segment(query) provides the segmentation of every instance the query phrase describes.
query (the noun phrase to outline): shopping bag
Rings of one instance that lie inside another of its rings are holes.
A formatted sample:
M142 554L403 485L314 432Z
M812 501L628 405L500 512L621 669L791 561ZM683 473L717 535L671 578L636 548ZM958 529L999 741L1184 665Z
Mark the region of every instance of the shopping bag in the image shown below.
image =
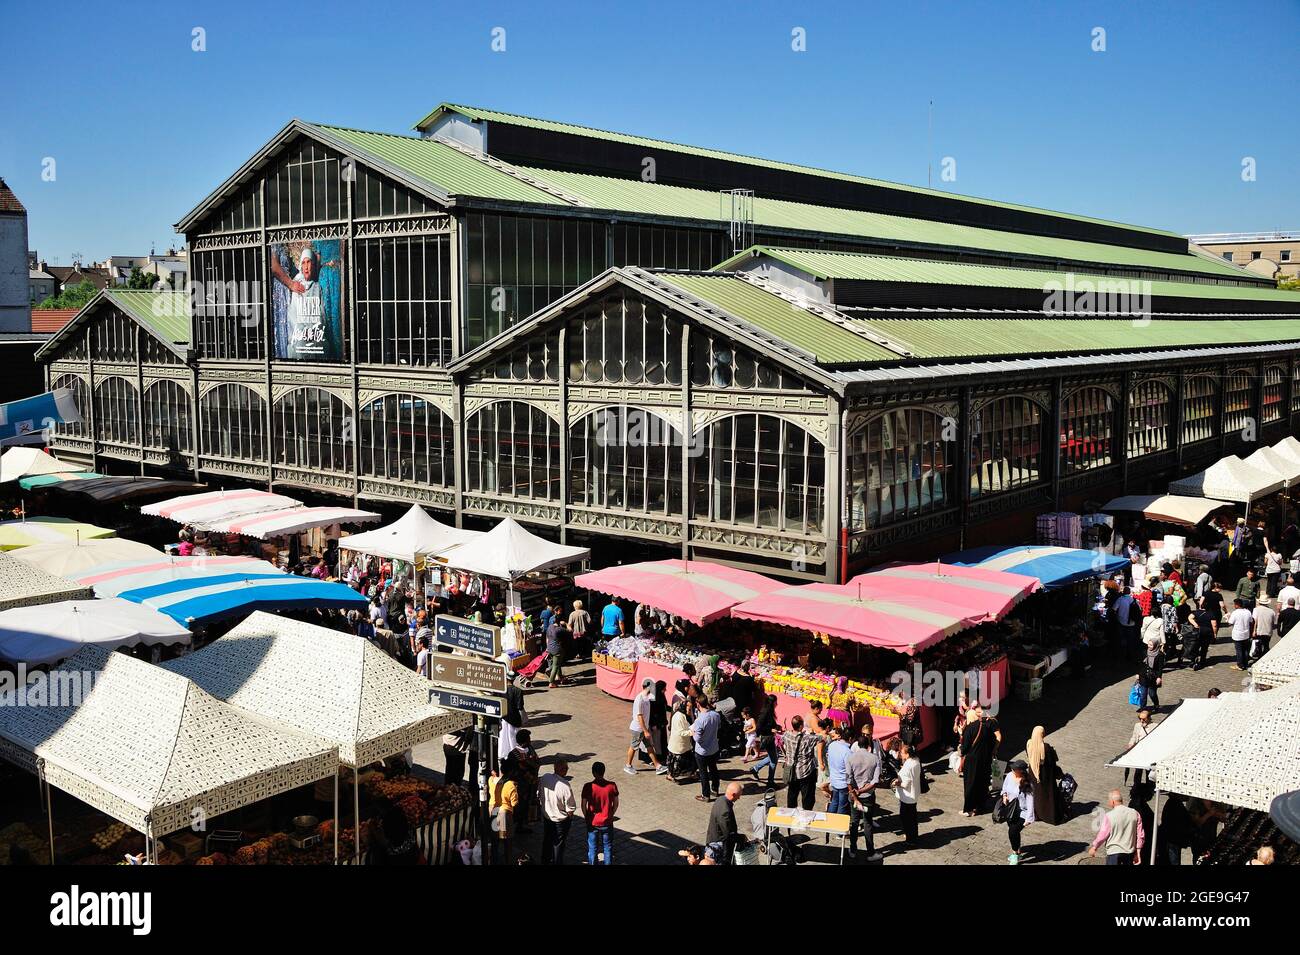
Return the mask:
M1136 707L1142 705L1145 694L1142 686L1140 682L1136 682L1129 691L1128 700L1129 704Z

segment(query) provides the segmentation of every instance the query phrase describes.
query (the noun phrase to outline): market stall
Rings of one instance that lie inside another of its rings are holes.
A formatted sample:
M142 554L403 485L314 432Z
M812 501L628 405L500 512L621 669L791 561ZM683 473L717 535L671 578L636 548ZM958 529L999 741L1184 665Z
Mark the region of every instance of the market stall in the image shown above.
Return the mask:
M203 484L190 481L141 476L108 476L87 474L72 476L72 480L66 480L48 485L49 490L86 496L97 503L117 503L154 495L169 494L203 488Z
M52 574L66 577L90 572L111 564L162 560L163 553L145 544L123 538L112 537L81 540L63 540L21 548L12 552L13 557Z
M12 550L37 544L69 540L84 540L116 536L114 530L61 517L41 516L0 522L0 551Z
M8 554L0 553L0 611L21 607L39 606L65 600L90 598L92 594L90 586L61 576L56 576L30 564L20 561Z
M51 861L55 859L54 830L47 787L58 788L146 836L150 859L158 858L158 838L191 828L197 818L208 820L279 793L334 776L338 765L337 746L321 738L276 728L212 697L189 680L164 669L100 647L85 646L52 675L83 688L73 699L0 707L0 757L39 775L46 792ZM17 690L22 696L39 691L34 685Z
M1244 463L1268 475L1282 478L1285 487L1290 487L1300 481L1300 462L1275 450L1271 447L1261 447L1246 458Z
M1281 639L1253 664L1250 670L1252 679L1255 684L1262 687L1278 687L1300 681L1300 625L1287 632Z
M1267 473L1249 465L1236 455L1229 455L1200 472L1170 483L1169 492L1173 495L1210 498L1244 503L1248 508L1252 502L1282 489L1285 482L1281 477Z
M1200 525L1218 510L1235 507L1232 502L1209 498L1172 495L1130 495L1111 499L1101 510L1105 512L1137 512L1150 520L1190 527Z
M19 487L26 491L36 490L47 486L63 484L67 482L98 479L105 476L95 472L65 472L41 474L23 477L18 480Z
M68 658L88 644L112 650L139 646L156 647L190 644L192 632L161 613L118 597L103 600L70 600L34 607L25 607L0 611L0 660L15 665L22 664L28 667L47 666Z
M1145 737L1132 748L1107 763L1107 767L1144 772L1154 772L1169 758L1200 733L1209 720L1213 719L1226 697L1184 699L1173 712L1155 724Z
M221 490L180 496L140 507L141 514L160 517L179 523L203 528L211 523L248 515L301 506L301 502L291 497L255 489Z
M576 576L574 583L590 590L653 606L670 614L701 625L727 615L732 606L787 586L757 573L710 562L671 559L610 567Z
M212 696L259 717L325 740L337 747L340 765L353 770L353 817L361 819L359 774L354 771L470 725L468 716L440 709L429 702L429 681L396 662L366 640L332 630L257 611L212 645L166 664L165 668L188 678ZM425 853L445 853L454 829L469 830L468 800L449 793L441 814L419 821L428 844ZM359 859L365 839L349 839Z
M340 550L401 561L413 565L422 557L438 554L481 537L483 532L466 530L439 522L418 505L413 505L404 515L392 524L341 538L339 544Z
M348 524L370 523L382 519L378 513L343 507L304 507L300 506L252 514L248 514L206 522L206 529L219 533L235 534L263 539L285 537L312 529Z
M1037 578L1045 591L1070 586L1078 582L1111 575L1122 571L1129 566L1129 561L1123 557L1084 549L1048 546L1028 545L1008 546L992 545L949 554L943 558L944 562L963 567L981 568Z
M56 458L39 447L9 447L0 456L0 483L19 480L31 476L85 471L90 470L82 465Z

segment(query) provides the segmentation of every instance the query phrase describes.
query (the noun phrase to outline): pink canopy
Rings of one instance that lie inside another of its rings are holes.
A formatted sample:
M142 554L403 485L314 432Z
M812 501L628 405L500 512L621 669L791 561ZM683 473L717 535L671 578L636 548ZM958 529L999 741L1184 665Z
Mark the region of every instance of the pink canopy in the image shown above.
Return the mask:
M232 533L264 539L288 535L316 527L326 527L336 524L354 524L378 521L382 517L378 513L343 507L323 506L319 507L291 507L260 513L248 514L227 519L209 522L208 529L218 532Z
M973 575L965 572L976 568L899 564L858 576L845 585L819 584L785 587L732 608L731 615L822 633L857 642L913 654L969 627L1004 616L1014 604L1040 586L1036 579L989 570Z
M725 616L734 605L785 588L785 584L756 573L708 562L667 560L610 567L577 576L574 581L579 586L643 603L699 624Z

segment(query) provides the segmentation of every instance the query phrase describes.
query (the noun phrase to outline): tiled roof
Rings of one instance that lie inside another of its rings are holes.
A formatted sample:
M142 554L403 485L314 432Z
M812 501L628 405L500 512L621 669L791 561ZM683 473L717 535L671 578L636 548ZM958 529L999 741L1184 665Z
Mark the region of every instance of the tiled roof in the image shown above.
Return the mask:
M25 214L25 208L12 191L2 179L0 179L0 212Z
M31 310L32 326L32 331L38 333L54 333L59 331L78 314L79 309L35 309Z

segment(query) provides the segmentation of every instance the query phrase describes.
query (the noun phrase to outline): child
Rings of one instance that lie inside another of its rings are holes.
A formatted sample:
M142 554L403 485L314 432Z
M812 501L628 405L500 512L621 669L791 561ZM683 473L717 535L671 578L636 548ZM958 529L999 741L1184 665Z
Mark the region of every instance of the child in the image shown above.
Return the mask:
M747 763L759 757L756 719L753 716L749 707L744 707L741 712L744 719L743 726L746 743L746 747L742 762Z

